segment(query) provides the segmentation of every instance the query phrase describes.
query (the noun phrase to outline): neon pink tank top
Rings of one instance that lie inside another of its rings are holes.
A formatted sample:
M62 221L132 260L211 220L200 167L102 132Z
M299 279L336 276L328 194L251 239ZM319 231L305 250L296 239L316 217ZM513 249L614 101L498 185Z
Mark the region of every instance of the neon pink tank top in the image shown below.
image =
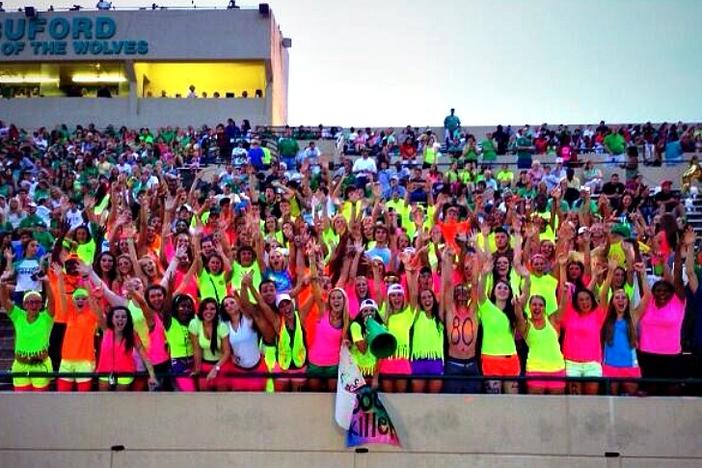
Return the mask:
M316 324L315 338L308 347L308 361L317 366L334 366L339 364L339 354L342 338L342 329L337 329L332 326L330 322L329 313L325 311L321 321Z
M169 360L170 358L170 354L167 346L167 342L165 334L165 329L163 323L158 314L154 314L154 327L149 333L149 346L147 350L147 354L152 364L160 364Z
M99 361L96 372L132 372L136 371L136 365L131 349L128 353L125 348L125 341L115 342L115 335L113 330L108 329L104 331L100 349L100 354ZM135 346L138 341L138 336L135 332Z
M681 353L681 331L685 309L685 302L675 295L670 300L665 306L658 308L652 298L639 322L639 346L642 351L655 354L670 355L675 355Z
M575 310L571 304L568 305L561 321L561 324L565 331L565 335L563 345L563 353L565 359L578 362L587 362L594 361L600 363L602 359L601 330L606 316L604 309L598 305L594 311L581 315Z

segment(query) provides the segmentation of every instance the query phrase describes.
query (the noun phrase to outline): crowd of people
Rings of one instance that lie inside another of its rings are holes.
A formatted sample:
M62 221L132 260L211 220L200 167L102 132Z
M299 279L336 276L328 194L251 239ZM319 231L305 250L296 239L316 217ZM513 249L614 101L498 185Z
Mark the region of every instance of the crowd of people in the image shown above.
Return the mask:
M668 180L655 193L630 166L606 180L590 161L579 168L560 145L555 165L540 164L537 139L553 132L562 143L563 129L519 129L507 142L518 152L518 171L499 160L506 150L500 138L490 134L472 154L475 140L458 153L449 151L453 139L462 139L459 122L437 146L440 136L408 128L396 136L389 129L379 141L353 139L357 158L323 154L313 141L301 148L291 128L269 150L268 135L230 121L212 128L106 129L61 126L28 132L0 122L0 247L0 305L15 329L12 381L15 391L162 390L185 391L334 391L341 347L347 347L365 377L386 392L636 394L700 393L697 385L680 385L687 378L702 378L702 325L696 233L685 221L684 202ZM391 356L378 358L372 352L374 322L385 326L397 344ZM214 147L225 166L201 168ZM679 125L678 130L699 140L699 127ZM646 138L646 125L624 138ZM447 158L448 168L439 171L438 158ZM530 154L528 163L519 157L519 150Z

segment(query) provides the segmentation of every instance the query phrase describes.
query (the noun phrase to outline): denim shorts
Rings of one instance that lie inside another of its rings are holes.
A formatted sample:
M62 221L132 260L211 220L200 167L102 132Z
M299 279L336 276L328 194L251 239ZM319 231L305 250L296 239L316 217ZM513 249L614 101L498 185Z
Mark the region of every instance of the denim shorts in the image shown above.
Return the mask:
M448 357L445 361L444 368L444 375L449 376L463 376L472 377L481 375L476 359L457 359ZM482 388L482 384L481 380L474 380L448 379L444 381L443 390L446 393L480 393Z

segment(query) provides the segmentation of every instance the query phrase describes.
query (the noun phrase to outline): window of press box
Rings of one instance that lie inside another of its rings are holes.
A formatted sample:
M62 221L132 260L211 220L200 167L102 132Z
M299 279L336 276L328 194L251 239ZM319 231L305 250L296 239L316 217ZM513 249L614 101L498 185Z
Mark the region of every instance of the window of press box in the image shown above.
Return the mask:
M139 62L134 65L137 87L137 95L141 98L186 98L190 95L199 98L263 98L266 86L266 69L263 61L242 61L237 62Z
M75 97L127 97L130 90L123 63L96 63L78 62L76 63L42 63L0 64L0 94L5 98Z

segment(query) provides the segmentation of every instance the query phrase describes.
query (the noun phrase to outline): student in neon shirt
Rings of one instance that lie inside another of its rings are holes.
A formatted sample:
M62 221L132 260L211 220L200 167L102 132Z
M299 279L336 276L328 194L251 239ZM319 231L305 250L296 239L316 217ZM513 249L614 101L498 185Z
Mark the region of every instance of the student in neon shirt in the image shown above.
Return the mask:
M164 327L171 357L171 372L177 376L171 378L171 385L176 391L191 392L196 390L195 383L191 375L194 368L194 351L188 327L195 314L195 303L192 297L186 294L179 294L173 298L172 309L165 314L163 318Z
M0 288L0 303L11 321L15 332L14 359L11 369L12 373L37 372L52 372L52 367L49 355L49 339L54 320L54 299L52 290L46 284L47 296L47 305L45 309L42 294L34 289L23 293L22 308L12 303L8 293L7 284L1 283ZM51 379L46 377L24 377L14 376L13 381L13 387L15 391L47 391ZM48 281L45 276L44 282Z
M685 251L687 257L693 258L694 236L689 234L689 229L685 236L684 242L679 242L675 249L672 279L672 283L665 279L658 280L651 286L652 298L642 312L639 322L639 351L638 356L643 378L679 379L683 374L681 332L685 312L686 298L685 288L682 277L682 252ZM655 385L648 386L647 391L652 392L662 391L670 395L676 395L681 392L678 384L664 384L659 388ZM693 291L697 286L697 279L695 274L689 274L688 278L690 282L690 287ZM693 268L687 271L694 271L694 265ZM667 269L667 263L663 267Z
M444 359L444 326L443 319L440 315L441 305L430 287L419 292L410 290L411 299L410 304L414 311L414 321L412 327L412 344L410 353L412 373L416 375L432 375L439 376L443 375ZM441 391L443 381L439 379L430 380L418 379L413 379L411 385L413 393L437 393ZM411 285L417 280L408 280Z
M643 290L643 294L639 303L636 307L632 307L629 293L620 287L612 290L605 320L602 330L603 358L603 377L622 378L626 377L641 378L641 372L636 354L638 321L642 311L646 308L651 297L651 292L645 272L645 263L635 263L634 268L638 274ZM616 395L620 393L627 395L634 395L638 389L638 384L634 382L611 382L610 387L610 393ZM603 288L607 288L612 282L616 269L608 272Z
M528 303L530 313L528 319L522 311L516 313L518 324L518 330L525 340L529 347L529 352L526 363L526 376L532 378L527 381L527 389L529 394L564 394L566 384L564 380L538 380L538 377L566 377L565 364L559 341L559 332L560 328L557 314L546 315L546 300L539 295L530 295Z
M494 281L489 298L486 294L485 284L488 277L493 270L493 263L490 256L484 260L482 272L477 288L478 308L478 316L483 332L483 337L481 349L481 360L483 375L488 376L511 377L518 377L521 372L520 362L515 341L515 333L517 326L516 309L515 302L524 303L527 298L515 298L510 282L504 279L498 279ZM519 388L517 381L487 381L487 393L518 393ZM524 271L525 277L525 290L529 288L528 272Z
M226 391L228 386L227 378L220 374L223 366L231 359L231 350L228 338L228 327L220 321L217 301L213 298L207 298L200 302L196 316L190 321L189 328L194 355L193 375L198 376L198 390L203 391Z
M99 377L99 391L106 391L114 389L118 391L128 391L134 379L134 376L116 376L113 374L124 373L134 373L137 369L135 360L134 351L142 361L149 374L149 384L156 387L158 383L154 370L138 335L134 329L134 324L129 309L124 306L115 306L110 308L104 318L99 313L99 325L103 332L98 363L96 373L110 373L109 377Z
M571 293L572 286L564 282L560 287L559 308L554 314L560 325L564 329L563 352L566 368L566 374L570 377L602 377L602 361L601 330L607 313L600 304L607 304L607 291L602 291L598 300L590 289L576 289ZM597 394L599 390L599 382L569 382L569 394ZM560 272L560 277L565 278L566 274L567 255L560 255L558 261ZM614 269L616 265L615 261L610 261L609 268Z
M98 308L97 297L89 298L90 294L87 289L77 288L72 294L73 308L71 308L67 319L67 326L62 345L59 373L84 372L89 373L95 370L95 358L94 339L98 324L98 315L102 313ZM73 391L75 387L79 392L90 391L92 387L92 379L88 377L79 377L61 376L57 382L57 391ZM58 273L58 288L64 310L69 310L64 292L63 275Z
M372 299L366 299L361 302L359 312L351 322L349 329L349 337L351 345L351 354L354 361L361 371L365 378L370 378L377 379L377 359L370 351L369 344L367 340L367 322L369 319L374 320L378 323L382 323L382 319L379 314L379 310L376 302Z
M414 319L414 313L406 300L404 288L399 284L391 284L387 289L387 293L380 292L379 298L383 303L380 313L388 330L397 339L397 348L394 355L388 358L381 359L378 363L378 368L380 376L384 374L401 374L410 376L412 371L409 359L410 353L410 332ZM381 380L381 387L385 393L395 392L402 393L407 390L408 379L396 379L394 380Z
M317 281L312 278L312 296L319 311L315 331L314 339L308 345L308 387L310 391L336 391L339 357L339 351L347 333L349 325L348 304L348 299L344 290L338 287L331 290L325 302L322 297L322 292Z

